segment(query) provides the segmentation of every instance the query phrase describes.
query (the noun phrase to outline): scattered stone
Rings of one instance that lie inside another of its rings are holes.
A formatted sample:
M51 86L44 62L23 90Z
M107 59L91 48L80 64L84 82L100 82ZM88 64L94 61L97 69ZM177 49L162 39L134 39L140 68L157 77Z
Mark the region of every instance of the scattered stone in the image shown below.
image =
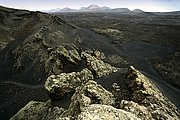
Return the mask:
M117 83L113 83L112 86L113 90L118 91L120 91L120 87Z

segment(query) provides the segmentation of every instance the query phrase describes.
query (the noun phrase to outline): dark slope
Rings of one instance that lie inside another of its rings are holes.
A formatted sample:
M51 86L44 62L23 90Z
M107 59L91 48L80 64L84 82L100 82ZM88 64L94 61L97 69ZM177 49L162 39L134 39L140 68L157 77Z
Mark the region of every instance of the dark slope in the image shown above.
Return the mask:
M1 7L0 11L1 19L1 36L5 37L7 38L0 41L4 46L1 47L0 56L0 73L1 95L0 112L1 110L0 119L9 119L13 115L21 108L31 100L47 101L47 94L43 86L45 81L49 74L56 74L54 71L54 65L58 61L54 60L50 61L49 60L52 56L52 51L55 51L60 45L64 44L73 44L82 49L95 49L105 53L107 55L118 53L118 52L108 40L106 37L95 33L95 32L77 27L65 22L60 18L53 15L49 15L45 13L38 12L34 12L22 10L10 9ZM81 63L76 65L66 65L70 63L63 63L63 68L61 69L67 72L73 71L76 66L76 70L81 69ZM8 34L2 34L6 32Z
M69 23L54 15L50 15L45 13L37 12L33 12L22 10L18 10L1 7L0 10L0 35L1 37L0 41L1 45L0 58L0 102L0 119L8 119L12 116L27 103L32 100L46 101L49 98L44 88L44 82L49 75L53 74L57 74L63 71L66 72L77 71L81 70L83 65L83 61L73 63L69 61L64 60L64 56L56 56L55 52L59 49L59 46L64 45L66 50L72 50L76 49L79 53L83 50L89 49L94 50L92 49L105 53L106 56L118 55L127 57L134 62L135 66L141 68L141 70L146 72L151 75L155 75L150 73L151 67L142 64L141 60L138 60L136 56L142 56L138 53L134 53L133 57L131 53L128 53L130 49L124 49L119 45L114 44L111 42L115 39L109 40L106 36L84 28L80 28ZM107 78L104 78L104 80L115 79L116 82L120 78L125 76L123 72L122 74L116 74ZM103 83L101 79L99 82L106 87L110 87L112 83L110 82ZM160 54L172 52L173 51L165 48L166 50L163 49ZM166 86L163 91L167 91L172 88ZM171 94L178 94L172 90L172 92L166 93ZM179 98L174 102L178 106L179 106L178 102ZM150 61L143 59L142 61L146 63ZM116 65L121 67L121 62ZM76 45L73 47L69 46L72 44ZM155 47L155 51L160 47ZM58 62L59 59L64 62ZM159 84L159 86L164 86L163 84ZM152 72L156 72L154 68ZM127 65L123 66L127 68ZM154 80L157 78L156 75ZM122 81L120 83L124 84ZM158 54L154 54L155 56Z
M44 82L49 74L49 70L53 67L51 63L46 63L50 56L51 50L47 49L50 45L52 49L56 49L59 45L67 43L71 44L74 43L74 44L78 43L77 38L78 33L78 29L71 25L65 22L60 18L54 16L39 12L34 12L11 9L0 7L0 14L1 18L0 23L0 36L2 36L0 40L1 45L0 58L0 89L1 93L0 98L1 101L0 106L0 119L9 119L13 115L27 103L32 100L36 100L45 101L48 99L47 94L44 88Z

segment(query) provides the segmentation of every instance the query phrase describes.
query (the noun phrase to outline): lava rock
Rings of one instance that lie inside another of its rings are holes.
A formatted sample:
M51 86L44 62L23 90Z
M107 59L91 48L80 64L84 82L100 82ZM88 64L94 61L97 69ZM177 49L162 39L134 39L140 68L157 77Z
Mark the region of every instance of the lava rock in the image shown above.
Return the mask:
M153 83L146 77L132 66L130 66L127 76L127 83L129 87L132 91L132 101L133 101L140 104L141 105L145 106L147 109L151 114L153 119L170 119L179 119L180 117L180 113L177 107L169 101L167 97L165 97ZM169 112L170 111L172 112Z
M107 63L103 62L103 61L98 59L94 56L92 56L89 54L85 52L82 52L81 55L81 57L85 59L87 63L88 69L90 69L97 78L101 78L100 77L109 75L118 71L118 69L114 67Z
M56 119L61 120L65 120L60 118L63 116L61 116L65 111L65 109L56 107L53 107L50 102L51 101L46 102L42 102L32 101L30 102L16 114L10 119L13 120L17 120L21 119L26 120L40 120L44 119L45 120L49 120L53 119L54 120Z
M87 107L82 111L80 115L78 115L78 120L142 120L139 118L135 115L129 112L119 109L117 109L111 106L105 105L93 104Z
M68 110L70 113L70 115L76 115L80 113L84 108L92 104L100 104L109 105L113 105L115 101L113 100L115 100L113 94L109 92L100 85L96 83L98 82L96 82L91 80L86 83L81 85L81 87L76 88L76 92L74 94L71 99L71 103Z
M86 68L84 69L80 72L64 73L59 74L61 75L53 75L49 76L46 82L45 83L45 87L51 95L52 93L53 95L53 97L61 97L65 95L66 93L74 91L76 87L80 86L83 82L87 82L89 80L93 80L94 78L91 71Z

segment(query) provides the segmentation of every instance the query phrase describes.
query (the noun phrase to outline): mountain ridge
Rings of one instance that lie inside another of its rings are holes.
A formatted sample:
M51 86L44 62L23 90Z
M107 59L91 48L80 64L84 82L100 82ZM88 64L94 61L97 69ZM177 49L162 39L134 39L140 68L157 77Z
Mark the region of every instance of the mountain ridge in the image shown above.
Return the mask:
M64 12L119 12L124 13L129 12L127 13L132 12L134 12L127 8L111 8L106 6L102 6L102 7L95 4L92 4L86 7L82 7L78 9L74 9L66 7L61 9L62 8L58 8L50 10L44 11L43 12L51 13ZM144 12L143 10L138 9L139 11Z

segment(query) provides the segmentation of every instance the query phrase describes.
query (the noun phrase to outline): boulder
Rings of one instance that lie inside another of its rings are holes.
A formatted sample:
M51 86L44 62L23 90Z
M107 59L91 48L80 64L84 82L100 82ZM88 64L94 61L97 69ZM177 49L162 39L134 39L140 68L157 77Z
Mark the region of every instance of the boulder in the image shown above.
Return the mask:
M49 93L53 95L53 97L61 97L65 95L65 94L76 90L74 89L79 86L84 82L87 82L89 80L95 79L94 78L91 71L86 68L84 69L80 72L63 73L62 73L58 75L53 75L49 76L45 83L45 87L48 91Z
M96 82L91 80L86 83L82 85L81 86L81 87L76 88L76 92L74 94L71 99L71 103L68 110L71 116L72 115L76 115L80 113L84 108L92 104L100 104L109 105L113 105L115 101L113 100L115 100L113 94L109 92L100 85L96 83L98 82Z
M145 106L139 105L139 104L132 101L130 101L122 100L120 106L121 109L125 109L124 110L136 115L143 120L151 120L152 118L151 114Z
M74 46L76 45L71 45L65 44L67 45L61 45L58 47L57 48L53 47L48 47L48 49L47 49L49 53L49 55L47 59L46 57L45 66L45 70L49 75L53 74L57 75L63 72L63 68L66 66L71 67L72 65L72 67L79 64L81 60L81 58L78 52L76 47Z
M59 46L55 52L57 54L58 54L60 59L65 63L69 65L70 64L75 64L75 65L82 60L81 59L81 58L78 52L79 51L77 51L75 46L72 46L67 44L63 46Z
M53 107L50 102L51 101L44 102L30 101L28 104L12 117L10 120L69 120L69 118L66 119L62 117L62 115L65 111L65 109L56 107Z
M116 68L107 63L103 62L103 61L96 58L96 57L89 54L85 52L82 52L81 55L81 57L85 59L87 63L88 69L90 69L93 73L95 76L95 77L100 78L100 77L109 75L118 71L118 68Z
M84 109L81 113L81 114L78 115L78 120L142 120L136 116L136 115L126 111L119 109L117 109L111 106L105 105L95 104L93 104L89 106Z
M23 108L15 115L10 120L25 119L31 120L36 119L38 120L43 119L67 120L71 119L86 120L92 120L96 119L101 120L150 120L154 119L171 120L178 120L180 117L179 111L156 87L150 80L132 66L131 66L128 71L127 77L126 81L128 86L132 93L131 101L121 100L120 107L116 106L116 99L114 95L105 89L99 84L92 79L94 79L91 71L86 68L81 71L82 72L63 73L59 75L51 75L46 82L45 86L48 91L54 95L59 95L63 96L64 94L69 92L75 89L75 92L71 99L71 102L67 110L58 107L54 107L50 101L44 102L37 102L33 101L29 103ZM115 83L113 83L114 89L119 89L119 86Z

